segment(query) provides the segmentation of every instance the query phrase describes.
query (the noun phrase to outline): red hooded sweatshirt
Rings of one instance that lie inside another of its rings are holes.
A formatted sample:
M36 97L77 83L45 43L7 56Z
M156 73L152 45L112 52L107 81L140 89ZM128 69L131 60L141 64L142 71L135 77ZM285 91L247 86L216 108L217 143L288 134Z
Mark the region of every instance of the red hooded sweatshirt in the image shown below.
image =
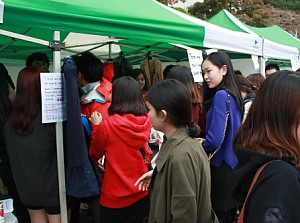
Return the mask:
M150 157L151 153L147 145L147 141L149 137L151 129L151 124L148 114L141 116L135 116L131 114L120 115L114 114L101 122L98 126L93 127L91 146L89 152L91 158L96 161L104 155L106 156L105 161L105 172L102 179L102 184L100 200L101 205L108 208L123 208L129 206L148 195L148 191L140 191L134 185L137 179L143 174L148 171L144 158L140 149L144 150L146 159Z

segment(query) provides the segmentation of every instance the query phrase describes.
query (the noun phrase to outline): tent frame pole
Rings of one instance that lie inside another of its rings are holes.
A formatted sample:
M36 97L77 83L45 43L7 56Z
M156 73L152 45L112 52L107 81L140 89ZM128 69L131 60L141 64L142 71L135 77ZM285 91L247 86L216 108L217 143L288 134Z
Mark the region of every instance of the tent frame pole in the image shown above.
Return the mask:
M47 46L49 45L49 41L42 40L37 38L30 37L25 35L19 34L12 32L0 29L0 35L1 35L17 39L22 40L29 42L35 43L41 45Z
M56 135L57 157L58 173L59 193L60 203L61 219L61 223L68 223L66 197L65 175L64 158L63 135L63 127L62 122L56 122ZM49 47L52 48L53 52L53 69L55 73L61 73L61 69L60 60L61 51L60 32L58 31L54 31L53 37L54 41L49 43Z
M263 56L259 56L259 70L260 74L264 76L265 78L265 72L266 60Z

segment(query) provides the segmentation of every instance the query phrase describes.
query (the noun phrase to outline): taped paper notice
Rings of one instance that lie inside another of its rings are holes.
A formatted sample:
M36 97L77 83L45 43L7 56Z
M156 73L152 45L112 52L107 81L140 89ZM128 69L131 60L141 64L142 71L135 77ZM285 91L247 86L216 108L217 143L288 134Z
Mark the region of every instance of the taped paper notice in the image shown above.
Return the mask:
M255 70L259 70L259 61L258 56L254 55L251 55L252 60Z
M187 50L189 61L191 71L193 75L195 83L196 82L203 82L202 72L201 70L201 66L203 59L202 52L201 50L197 50L193 49L191 50Z
M60 73L41 73L40 75L41 79L41 83L42 105L42 123L62 122L62 121L66 120L66 95L65 86L64 75Z
M292 70L295 71L299 68L300 68L300 55L298 54L291 54L290 57L291 64L292 66Z

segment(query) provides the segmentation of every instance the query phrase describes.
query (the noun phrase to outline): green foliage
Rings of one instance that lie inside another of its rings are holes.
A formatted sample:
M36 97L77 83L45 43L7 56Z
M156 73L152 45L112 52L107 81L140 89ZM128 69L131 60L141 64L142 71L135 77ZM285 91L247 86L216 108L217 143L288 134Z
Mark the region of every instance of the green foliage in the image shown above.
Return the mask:
M179 2L185 2L185 0L156 0L167 5L172 5Z
M265 0L263 1L265 5L272 5L274 7L278 7L279 1L281 0Z
M186 14L191 15L189 12L182 8L178 7L172 7L175 9L178 11L179 11Z
M264 3L280 9L286 9L300 12L300 1L298 0L264 0Z
M208 19L214 15L220 10L224 8L226 8L228 0L221 0L217 1L213 0L204 0L204 2L203 3L197 2L195 4L190 7L188 7L188 12L195 16L195 17L199 18L203 20L207 20Z
M203 20L207 20L213 16L218 12L223 9L227 10L247 24L258 27L264 27L269 25L268 19L269 19L265 6L262 0L204 0L204 3L197 2L192 6L188 8L188 12L197 17Z

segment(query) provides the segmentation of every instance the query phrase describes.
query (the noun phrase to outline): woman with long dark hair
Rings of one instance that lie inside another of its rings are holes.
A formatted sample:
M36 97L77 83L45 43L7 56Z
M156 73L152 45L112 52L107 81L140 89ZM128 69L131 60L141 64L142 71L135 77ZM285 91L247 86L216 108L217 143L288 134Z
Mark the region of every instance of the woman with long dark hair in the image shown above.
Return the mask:
M5 139L8 153L11 164L13 176L22 202L28 209L32 223L60 223L60 204L59 199L58 176L56 149L56 140L55 123L42 124L40 71L32 67L27 67L22 69L19 73L17 81L17 87L15 105L11 116L5 126Z
M234 142L235 151L238 158L239 162L234 171L235 175L239 178L233 194L239 201L244 202L252 180L256 172L262 165L267 164L259 176L245 204L244 213L244 222L300 222L300 214L298 205L300 198L300 92L299 88L300 84L300 73L284 70L275 73L269 76L258 91L253 101L246 119L237 132Z
M212 188L211 195L213 207L221 223L231 223L235 217L236 207L241 204L233 199L231 192L232 188L235 182L235 178L232 171L239 161L234 153L232 144L234 135L239 127L243 116L243 99L236 83L236 76L232 64L228 55L223 52L215 52L208 55L203 62L202 66L204 101L204 108L207 112L205 140L202 144L204 149L211 159L210 163L211 167Z

